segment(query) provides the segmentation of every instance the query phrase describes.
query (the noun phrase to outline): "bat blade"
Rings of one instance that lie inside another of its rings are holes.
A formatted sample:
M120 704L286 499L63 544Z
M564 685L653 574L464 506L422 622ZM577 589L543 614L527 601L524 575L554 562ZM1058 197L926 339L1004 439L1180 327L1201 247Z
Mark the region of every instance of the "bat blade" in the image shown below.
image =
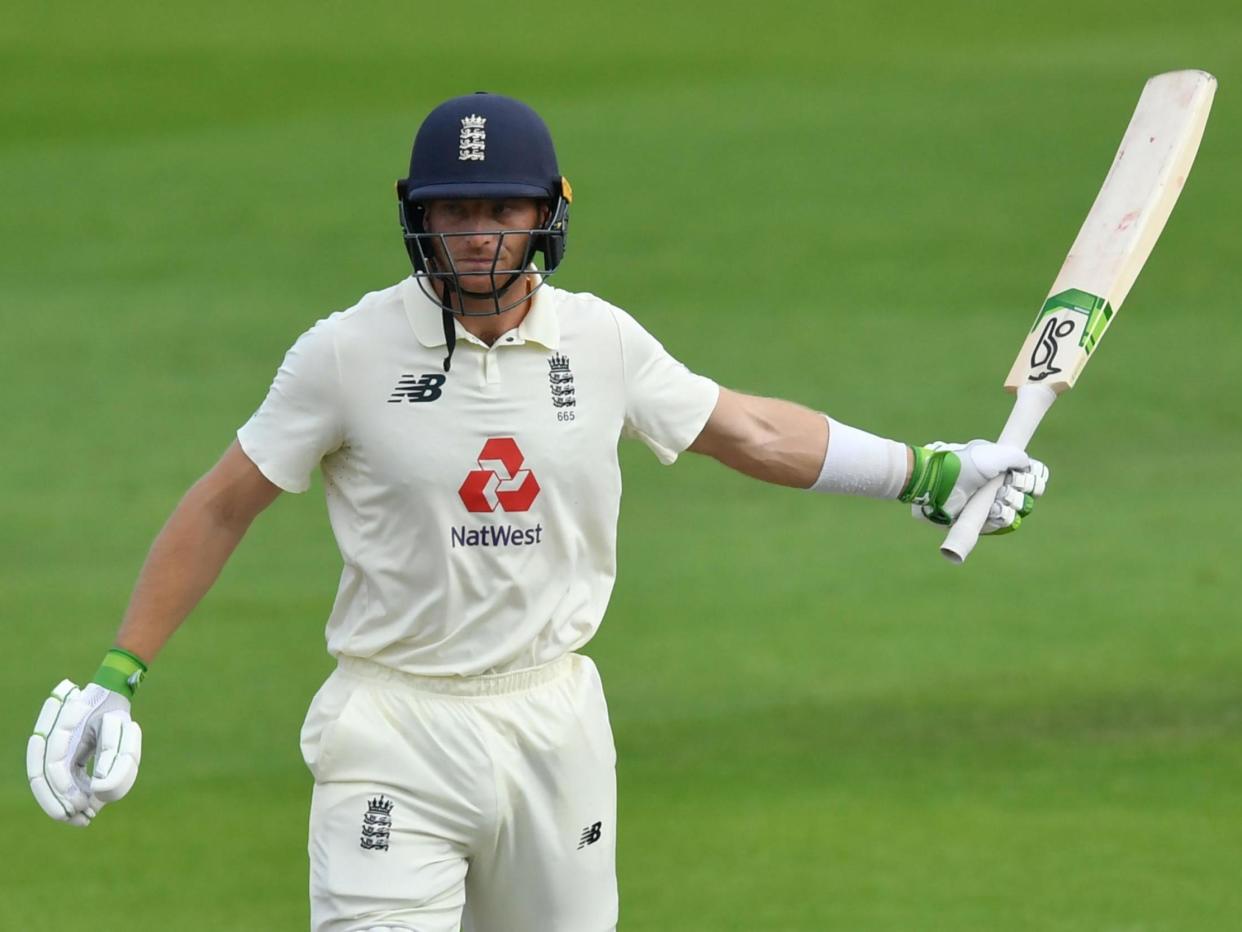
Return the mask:
M1027 383L1043 383L1059 394L1073 386L1128 293L1162 231L1190 171L1201 140L1216 87L1216 79L1205 71L1187 70L1156 75L1147 81L1106 179L1004 383L1010 392Z

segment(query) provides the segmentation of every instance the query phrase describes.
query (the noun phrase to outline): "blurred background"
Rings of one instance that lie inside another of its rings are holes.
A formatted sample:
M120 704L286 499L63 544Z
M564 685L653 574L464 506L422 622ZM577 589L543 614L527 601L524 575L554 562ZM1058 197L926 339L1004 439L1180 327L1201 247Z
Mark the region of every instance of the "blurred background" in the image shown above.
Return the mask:
M212 463L262 398L286 347L315 320L407 274L392 196L418 122L441 99L483 88L527 99L548 120L576 195L561 287L594 292L631 311L688 365L734 388L799 400L861 427L914 442L996 435L1010 406L999 385L1108 168L1146 76L1192 66L1216 72L1221 88L1194 173L1119 322L1075 391L1051 412L1032 449L1053 467L1052 491L1019 536L983 543L963 569L937 556L938 535L896 504L821 498L757 484L693 456L665 469L640 445L625 444L619 580L607 621L589 649L603 671L620 751L622 928L628 931L954 930L1153 932L1242 928L1242 698L1238 524L1231 495L1242 451L1238 397L1242 108L1242 8L1223 0L1165 6L1094 2L886 4L653 0L556 8L505 3L69 2L9 6L0 24L0 346L7 452L0 460L0 614L8 660L0 684L0 824L8 853L0 879L0 928L41 932L78 924L144 930L295 930L307 927L305 829L310 783L296 744L304 707L331 666L321 639L339 568L320 493L282 497L257 523L211 594L158 660L136 706L147 746L137 788L84 833L46 820L28 794L21 760L42 698L62 676L88 680L112 636L150 541L183 491Z

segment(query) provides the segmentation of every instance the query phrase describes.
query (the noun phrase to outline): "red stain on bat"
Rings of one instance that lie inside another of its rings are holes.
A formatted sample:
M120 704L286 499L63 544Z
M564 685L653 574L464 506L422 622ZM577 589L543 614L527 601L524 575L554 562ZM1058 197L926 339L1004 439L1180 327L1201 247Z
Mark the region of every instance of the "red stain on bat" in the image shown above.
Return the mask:
M1129 226L1136 220L1140 213L1140 210L1133 210L1124 215L1116 228L1119 231L1125 230Z

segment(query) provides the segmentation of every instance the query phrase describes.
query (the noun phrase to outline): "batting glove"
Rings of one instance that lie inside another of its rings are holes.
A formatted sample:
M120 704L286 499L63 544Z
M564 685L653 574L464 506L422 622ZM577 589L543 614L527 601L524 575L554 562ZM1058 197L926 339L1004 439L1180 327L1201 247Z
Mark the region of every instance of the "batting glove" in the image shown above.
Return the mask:
M992 479L1003 473L1005 477L990 507L989 516L983 528L983 534L1009 533L1017 529L1034 508L1035 500L1045 492L1050 473L1046 466L1016 448L976 439L966 444L937 442L914 448L915 462L910 480L899 497L901 501L911 503L914 517L944 526L951 525L972 496Z
M51 818L86 827L106 803L124 798L136 780L141 754L141 727L130 716L130 698L119 690L132 694L146 669L134 658L130 661L143 668L122 676L127 654L112 650L96 678L118 685L116 689L93 682L81 690L67 678L58 685L43 705L27 747L27 772L33 796Z

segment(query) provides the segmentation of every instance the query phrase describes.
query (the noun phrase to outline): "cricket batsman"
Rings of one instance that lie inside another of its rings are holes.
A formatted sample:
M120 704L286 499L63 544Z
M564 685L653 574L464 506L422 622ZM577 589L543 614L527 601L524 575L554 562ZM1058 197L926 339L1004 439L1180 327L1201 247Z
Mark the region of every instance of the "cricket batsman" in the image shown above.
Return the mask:
M667 465L688 449L762 481L818 492L895 499L932 521L947 526L976 489L1002 475L986 531L1014 530L1044 489L1048 470L1017 449L984 442L912 446L879 437L794 403L733 392L679 364L633 316L591 294L563 291L548 283L565 255L572 195L544 121L526 103L482 92L448 100L430 112L416 134L408 176L397 184L399 218L414 274L314 324L289 349L264 400L219 461L187 492L153 543L116 638L91 684L59 683L43 706L27 749L28 776L35 799L51 818L82 827L133 786L142 752L130 704L157 653L209 588L255 517L283 491L303 492L318 467L343 567L325 638L338 665L311 701L300 743L314 783L309 832L311 927L318 932L604 932L617 926L615 750L599 675L583 649L602 621L615 579L616 527L620 500L619 439L636 437Z

